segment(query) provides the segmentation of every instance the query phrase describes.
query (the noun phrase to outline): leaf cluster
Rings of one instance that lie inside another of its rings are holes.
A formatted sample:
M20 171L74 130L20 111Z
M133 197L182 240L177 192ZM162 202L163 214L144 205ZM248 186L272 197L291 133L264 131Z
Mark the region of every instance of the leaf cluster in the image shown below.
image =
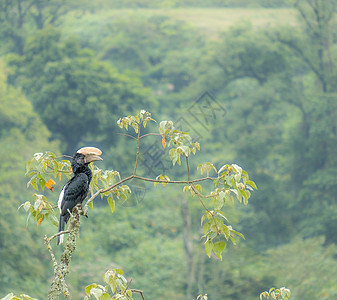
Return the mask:
M37 299L25 294L21 294L20 296L16 296L12 293L10 293L5 296L6 297L1 298L1 300L37 300Z
M222 260L221 254L224 250L229 239L235 246L236 244L235 235L239 236L244 239L243 234L233 229L232 226L228 225L229 222L222 209L226 201L234 204L235 200L246 205L247 205L251 194L250 191L257 188L254 182L249 179L248 173L236 164L228 165L229 164L224 165L217 171L213 164L207 162L207 163L199 165L198 168L202 174L205 172L209 175L210 170L213 170L218 173L218 177L213 180L214 190L210 192L210 194L204 197L212 198L213 202L213 210L207 210L201 219L205 241L205 249L206 253L210 258L212 250L219 259ZM193 196L197 195L201 197L200 191L202 190L201 185L184 186L184 191L189 191Z
M70 178L70 174L72 173L70 162L67 160L63 160L59 161L54 153L50 152L44 153L35 153L33 159L27 162L26 167L26 174L30 179L27 184L27 187L32 186L35 190L39 191L38 184L43 191L45 187L50 188L48 189L53 190L53 185L55 185L55 182L50 182L51 178L58 179L61 181L62 175L66 175L67 178Z
M128 284L127 280L123 275L123 271L120 269L113 269L108 271L104 274L103 278L106 285L105 286L98 284L94 283L86 286L85 290L86 296L83 298L86 300L92 299L111 300L133 300L133 295L132 290L128 288Z
M68 178L72 172L69 160L59 160L54 153L48 151L45 153L35 153L33 158L26 163L26 175L30 178L27 184L27 187L32 186L35 190L39 191L39 187L43 192L46 187L52 191L54 191L54 186L56 183L53 179L61 181L63 174ZM47 199L47 196L35 193L34 195L34 203L27 201L20 205L19 209L22 208L28 213L27 220L27 224L31 216L34 220L39 226L45 218L57 227L58 221L52 210L57 207Z
M260 294L260 300L286 300L290 299L291 294L290 290L284 287L282 287L278 289L272 288L268 291L266 291Z
M172 162L173 166L177 163L181 166L181 155L185 156L186 158L190 156L191 153L196 154L196 150L200 150L200 145L197 141L193 143L191 136L186 132L176 129L172 121L162 121L159 125L159 132L164 138L167 136L169 140L168 146L172 147L169 152L169 157Z
M140 130L140 125L142 124L144 128L146 127L147 123L147 122L151 121L156 122L151 116L151 113L148 112L144 110L141 110L138 114L134 116L130 115L121 118L117 121L117 125L121 128L125 128L127 131L129 126L131 126L134 130L136 134L138 134Z

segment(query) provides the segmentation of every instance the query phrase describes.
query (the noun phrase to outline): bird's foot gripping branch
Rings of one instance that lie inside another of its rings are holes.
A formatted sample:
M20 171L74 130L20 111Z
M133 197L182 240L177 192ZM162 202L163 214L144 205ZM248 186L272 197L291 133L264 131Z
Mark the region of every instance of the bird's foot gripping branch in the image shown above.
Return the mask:
M132 178L159 185L183 185L182 190L190 195L199 202L204 210L204 214L201 219L206 254L211 257L212 251L220 260L228 241L234 243L237 236L244 238L242 234L233 229L226 217L224 210L224 203L237 201L246 205L251 193L256 187L255 183L249 179L248 173L236 164L224 164L217 169L213 164L208 162L199 164L197 170L190 170L190 159L200 148L199 142L192 140L189 134L177 129L172 121L163 121L159 123L157 132L142 134L143 129L150 123L156 123L149 112L142 110L137 115L120 118L117 122L119 127L132 132L121 134L135 141L135 158L132 174L122 179L118 171L110 170L102 170L93 165L89 166L92 161L100 159L101 150L91 147L81 148L74 156L71 163L62 156L58 158L53 152L36 153L31 161L27 163L28 186L32 186L37 191L47 188L53 191L55 183L66 176L68 180L59 196L58 205L41 194L35 193L33 202L27 201L21 205L29 215L39 225L46 220L59 227L59 233L44 239L53 261L55 277L49 295L50 299L63 292L67 298L68 290L65 281L65 277L69 271L68 266L72 254L76 247L76 239L78 234L80 209L84 200L88 197L83 207L84 214L88 215L88 208L93 209L93 201L97 196L105 197L113 214L115 207L115 202L124 201L131 195L131 190L127 184ZM186 172L184 179L172 180L166 175L160 174L155 178L150 178L138 175L139 171L140 144L145 137L154 136L164 148L170 148L167 154L173 164L184 165ZM106 279L107 286L92 284L86 288L87 298L107 299L118 294L124 295L124 299L132 299L132 292L139 292L144 299L143 291L131 289L120 272L115 270L119 285L111 279ZM51 245L53 238L68 235L63 254L59 263L55 257ZM70 223L68 230L63 227L70 217ZM205 184L210 192L204 193ZM201 177L191 178L199 172Z

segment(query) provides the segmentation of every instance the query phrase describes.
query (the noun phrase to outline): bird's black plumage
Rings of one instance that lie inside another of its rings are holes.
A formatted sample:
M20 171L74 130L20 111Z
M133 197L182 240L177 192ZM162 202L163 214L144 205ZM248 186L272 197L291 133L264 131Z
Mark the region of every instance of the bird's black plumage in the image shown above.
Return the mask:
M58 205L60 212L59 229L58 227L59 232L64 231L65 225L68 221L73 208L78 204L83 202L87 195L88 194L89 186L92 177L92 173L89 167L89 162L96 160L102 160L97 155L91 154L86 155L78 152L74 155L71 165L73 172L74 176L66 183L61 192L59 198ZM63 235L60 235L58 239L58 244L63 243Z

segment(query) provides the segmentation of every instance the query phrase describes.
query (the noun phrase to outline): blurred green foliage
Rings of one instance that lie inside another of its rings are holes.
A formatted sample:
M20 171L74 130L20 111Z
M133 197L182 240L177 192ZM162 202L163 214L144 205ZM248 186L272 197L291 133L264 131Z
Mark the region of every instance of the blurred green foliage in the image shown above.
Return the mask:
M66 149L65 153L72 154L80 142L95 136L109 144L114 142L111 133L114 129L114 121L123 111L150 106L154 102L148 90L144 88L138 78L119 73L107 63L102 63L95 58L93 52L85 49L80 49L78 42L72 38L62 42L60 31L52 28L48 28L39 32L27 41L24 56L8 55L8 65L16 69L15 73L11 74L9 81L13 84L21 86L31 100L39 114L55 138L65 141ZM83 126L84 122L88 126Z
M50 134L31 104L21 91L9 86L6 81L6 69L4 63L0 60L0 125L0 155L3 159L0 165L0 203L1 207L0 214L0 254L1 260L0 267L1 273L0 286L1 294L11 291L35 290L35 295L43 297L46 287L45 274L51 275L48 258L45 254L43 244L36 240L41 234L36 228L26 228L25 217L17 212L19 203L31 197L31 193L26 188L25 179L22 175L24 171L26 161L37 146L43 149L53 148L57 150L60 145L48 141Z
M336 244L337 240L336 161L337 134L336 127L336 35L335 0L267 1L244 1L244 8L294 6L298 20L285 20L283 26L256 27L245 21L226 27L214 37L201 32L192 24L165 14L164 8L157 16L142 15L137 7L173 8L181 6L176 1L152 2L147 1L109 2L102 0L95 5L85 2L76 7L67 2L55 23L48 22L40 29L29 13L20 27L12 27L10 22L18 23L16 7L11 7L10 15L4 15L5 10L0 10L0 52L7 63L0 66L0 171L1 230L0 247L0 294L5 295L11 291L43 298L46 292L51 270L42 242L40 229L25 228L25 219L15 209L34 193L25 189L24 165L34 152L48 150L72 153L80 146L93 143L103 149L105 166L125 174L128 164L134 157L135 144L116 135L116 116L143 109L153 111L155 119L159 115L175 120L188 115L188 109L199 94L206 90L211 91L219 103L226 108L226 115L220 119L217 114L206 131L195 120L192 127L202 134L202 161L212 160L218 169L222 161L236 162L249 172L259 188L248 206L241 208L227 204L228 217L247 238L236 246L226 247L221 263L215 256L207 257L199 240L201 211L194 199L186 196L188 211L182 212L182 196L172 189L164 191L145 185L145 196L137 206L118 205L112 217L108 205L98 200L89 219L83 220L78 251L74 258L71 279L73 296L79 298L85 296L85 286L92 282L101 282L105 270L121 267L134 286L143 290L148 299L186 299L188 292L195 298L200 294L208 294L209 299L257 299L260 293L272 287L286 286L292 291L291 299L334 299L336 295ZM225 7L240 6L241 1L183 1L184 6ZM132 14L100 19L100 8L117 10L124 6L136 8ZM51 1L52 6L44 6L42 11L47 17L59 1ZM196 164L191 160L191 174L196 175ZM186 241L191 242L193 252L189 254ZM56 202L57 195L50 193L49 199ZM190 228L186 236L186 220L190 220ZM35 1L14 1L26 5ZM148 172L141 163L139 171ZM57 183L56 193L63 184ZM173 175L181 176L179 169Z

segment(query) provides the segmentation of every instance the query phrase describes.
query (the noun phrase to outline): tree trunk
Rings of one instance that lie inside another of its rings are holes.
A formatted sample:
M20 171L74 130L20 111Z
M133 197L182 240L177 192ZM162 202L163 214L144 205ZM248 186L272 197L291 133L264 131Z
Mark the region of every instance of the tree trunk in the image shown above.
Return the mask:
M183 236L185 252L186 256L187 276L186 299L191 299L193 298L192 294L192 290L195 280L195 266L193 256L193 246L191 236L191 218L189 213L188 204L188 203L185 197L183 197L182 200L181 211L183 222Z

